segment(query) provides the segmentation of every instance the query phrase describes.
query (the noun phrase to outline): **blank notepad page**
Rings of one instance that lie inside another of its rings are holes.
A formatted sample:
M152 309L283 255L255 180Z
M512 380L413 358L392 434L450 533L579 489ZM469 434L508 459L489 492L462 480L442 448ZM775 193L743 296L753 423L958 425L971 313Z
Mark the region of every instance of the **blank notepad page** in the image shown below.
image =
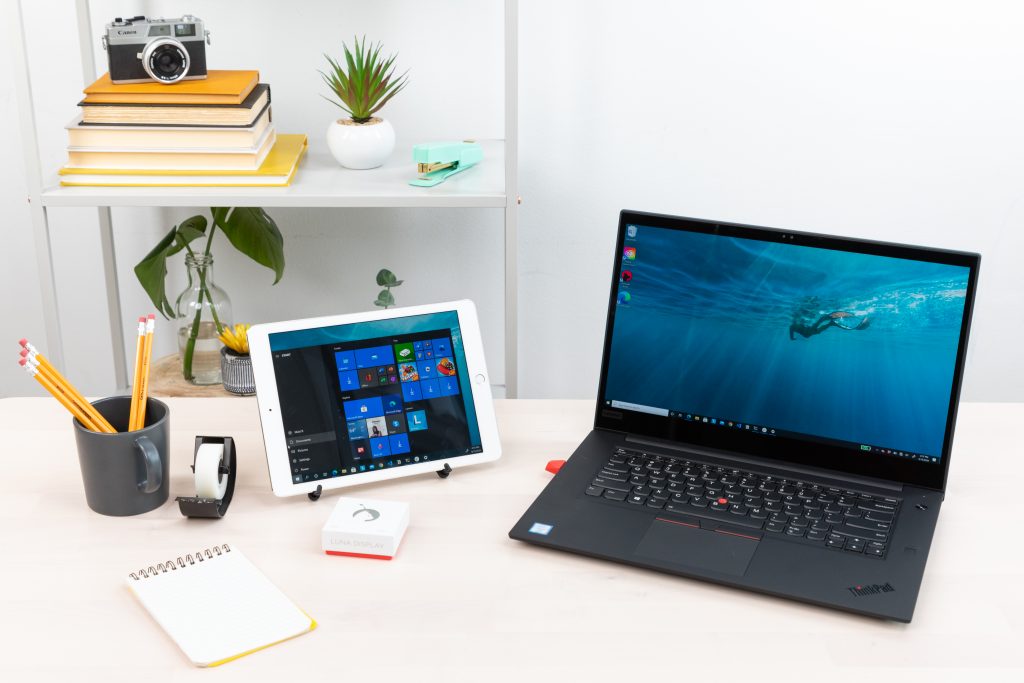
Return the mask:
M221 555L204 551L192 556L193 562L179 560L128 576L127 584L154 618L193 663L199 666L214 666L307 632L316 627L316 622L301 610L237 549L220 546Z

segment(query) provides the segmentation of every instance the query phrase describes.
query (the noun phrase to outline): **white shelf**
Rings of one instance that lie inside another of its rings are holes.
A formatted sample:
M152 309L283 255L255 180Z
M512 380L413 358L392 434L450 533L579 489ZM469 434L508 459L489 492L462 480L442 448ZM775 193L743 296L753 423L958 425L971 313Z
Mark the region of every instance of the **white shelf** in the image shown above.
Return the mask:
M385 165L377 169L356 171L341 168L325 149L317 149L312 145L301 161L292 185L285 187L253 188L161 188L71 187L51 186L41 192L41 202L47 207L176 206L347 207L385 208L390 207L447 208L505 208L507 199L505 188L505 148L502 140L482 140L484 159L475 167L454 176L434 188L412 187L407 182L417 176L409 147L397 149Z

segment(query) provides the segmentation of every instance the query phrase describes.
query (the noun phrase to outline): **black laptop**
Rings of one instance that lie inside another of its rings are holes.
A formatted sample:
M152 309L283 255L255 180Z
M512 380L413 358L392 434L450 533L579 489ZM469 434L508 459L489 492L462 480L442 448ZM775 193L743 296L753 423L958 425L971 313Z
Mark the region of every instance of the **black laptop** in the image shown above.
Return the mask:
M620 214L594 428L511 531L512 538L542 546L905 622L912 617L945 488L980 256L974 254L626 211Z

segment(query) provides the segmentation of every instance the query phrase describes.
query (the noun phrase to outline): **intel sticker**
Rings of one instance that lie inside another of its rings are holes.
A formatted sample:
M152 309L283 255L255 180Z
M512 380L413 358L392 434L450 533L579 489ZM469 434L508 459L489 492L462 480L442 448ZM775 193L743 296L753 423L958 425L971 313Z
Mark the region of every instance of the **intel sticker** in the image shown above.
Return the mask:
M530 527L529 532L532 533L547 536L553 530L553 525L546 524L540 523L535 523Z

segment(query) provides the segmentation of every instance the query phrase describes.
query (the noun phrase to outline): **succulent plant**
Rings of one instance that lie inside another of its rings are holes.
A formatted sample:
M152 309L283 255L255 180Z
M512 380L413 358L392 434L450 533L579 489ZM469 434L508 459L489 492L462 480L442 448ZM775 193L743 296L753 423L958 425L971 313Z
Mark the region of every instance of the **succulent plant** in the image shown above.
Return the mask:
M381 59L382 44L378 43L367 46L365 35L362 40L354 38L354 53L343 43L345 67L328 55L324 55L331 67L329 73L319 72L337 100L323 96L349 114L350 118L357 123L365 123L408 83L407 71L396 78L394 64L397 54Z

